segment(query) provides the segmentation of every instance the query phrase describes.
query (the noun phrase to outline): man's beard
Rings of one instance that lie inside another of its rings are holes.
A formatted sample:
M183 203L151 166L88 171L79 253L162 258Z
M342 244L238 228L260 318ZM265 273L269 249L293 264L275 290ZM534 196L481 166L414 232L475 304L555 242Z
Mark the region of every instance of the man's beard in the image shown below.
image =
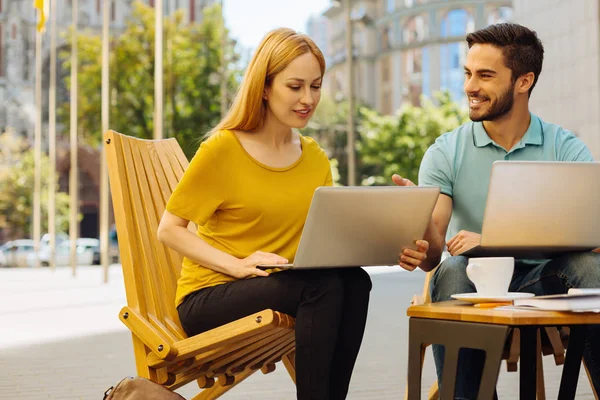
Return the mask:
M486 121L492 121L496 120L510 112L513 106L514 102L513 94L514 90L515 82L512 82L511 86L499 97L497 102L489 109L478 116L474 116L471 111L469 114L470 119L475 122Z

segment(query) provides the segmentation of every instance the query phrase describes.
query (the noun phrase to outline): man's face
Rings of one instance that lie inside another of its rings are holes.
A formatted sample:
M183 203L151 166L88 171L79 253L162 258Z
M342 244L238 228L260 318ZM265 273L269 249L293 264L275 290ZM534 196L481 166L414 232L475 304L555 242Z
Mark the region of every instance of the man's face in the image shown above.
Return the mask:
M504 58L501 50L493 45L485 44L475 44L469 49L465 65L465 78L464 89L469 101L469 116L472 121L494 121L506 115L513 108L515 82L512 78L512 71L504 63Z

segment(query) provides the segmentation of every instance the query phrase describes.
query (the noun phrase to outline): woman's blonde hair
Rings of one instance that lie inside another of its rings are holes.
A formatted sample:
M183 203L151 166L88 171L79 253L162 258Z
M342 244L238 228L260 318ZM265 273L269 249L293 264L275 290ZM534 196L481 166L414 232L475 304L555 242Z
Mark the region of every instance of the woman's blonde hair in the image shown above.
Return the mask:
M250 131L256 129L262 125L266 109L266 105L263 95L264 89L270 85L274 77L291 63L295 58L309 52L315 55L320 65L322 78L326 68L324 56L321 51L311 38L288 28L279 28L269 32L263 39L254 54L247 68L242 82L231 107L228 112L215 128L210 131L208 135L221 130L235 130Z

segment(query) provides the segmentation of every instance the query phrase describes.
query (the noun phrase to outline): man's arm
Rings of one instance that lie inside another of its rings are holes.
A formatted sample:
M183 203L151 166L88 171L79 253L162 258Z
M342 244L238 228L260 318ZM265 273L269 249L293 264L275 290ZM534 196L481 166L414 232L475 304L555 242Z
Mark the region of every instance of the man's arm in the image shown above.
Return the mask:
M424 239L429 243L429 249L427 253L427 257L420 266L421 269L427 272L431 270L437 266L441 260L441 256L445 246L445 237L452 212L452 208L453 202L451 197L441 193L434 208L430 222L426 231Z

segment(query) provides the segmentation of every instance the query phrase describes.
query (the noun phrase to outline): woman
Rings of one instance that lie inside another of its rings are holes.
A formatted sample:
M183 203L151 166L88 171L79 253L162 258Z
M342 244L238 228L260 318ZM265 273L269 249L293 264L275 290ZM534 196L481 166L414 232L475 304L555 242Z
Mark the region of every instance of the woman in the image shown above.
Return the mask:
M281 28L268 33L259 46L248 67L239 91L229 112L201 145L169 201L158 230L159 240L185 256L177 290L176 301L181 322L188 335L195 335L267 308L286 313L296 318L296 375L298 399L345 399L366 323L371 280L361 268L327 270L261 270L256 265L286 263L293 261L313 193L318 186L333 185L328 157L313 139L301 135L293 129L305 127L319 102L325 63L322 53L310 38L289 29ZM197 224L198 232L194 234L186 230L189 220Z

